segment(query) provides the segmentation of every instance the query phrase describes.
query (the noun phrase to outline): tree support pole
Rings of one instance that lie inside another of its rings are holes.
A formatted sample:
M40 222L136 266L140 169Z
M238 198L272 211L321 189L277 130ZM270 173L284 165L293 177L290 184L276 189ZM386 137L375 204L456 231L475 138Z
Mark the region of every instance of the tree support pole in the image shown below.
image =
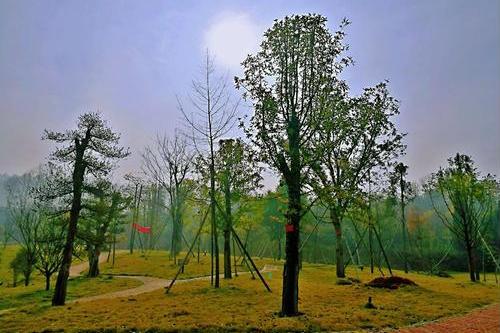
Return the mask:
M271 290L269 286L257 268L255 264L242 243L239 237L235 231L233 227L231 227L231 231L232 231L234 237L242 250L250 262L254 269L257 274L267 290L270 292L271 292Z
M388 260L388 258L384 249L380 238L377 231L376 232L376 228L372 225L372 228L374 232L378 242L383 255L387 265L391 276L393 276L392 270L390 264Z
M189 248L189 249L180 266L174 278L166 288L165 293L168 294L181 272L184 270L184 266L187 259L193 248L196 243L197 240L200 235L203 226L205 222L208 215L209 210L208 209L202 221L194 239L192 243Z
M189 245L190 246L185 237L183 233L182 232L181 230L181 236L184 242L189 249ZM194 253L192 253L193 258L196 257Z

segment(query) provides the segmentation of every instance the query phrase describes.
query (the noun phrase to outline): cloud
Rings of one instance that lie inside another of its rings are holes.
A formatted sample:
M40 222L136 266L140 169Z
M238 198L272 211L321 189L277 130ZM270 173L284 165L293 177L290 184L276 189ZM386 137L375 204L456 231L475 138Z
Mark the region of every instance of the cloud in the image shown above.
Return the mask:
M258 50L259 45L263 31L258 24L251 19L249 15L240 13L226 13L217 17L211 24L206 31L204 39L205 43L204 47L208 49L215 57L216 64L223 68L233 71L241 71L241 62L245 59L248 54L253 53Z

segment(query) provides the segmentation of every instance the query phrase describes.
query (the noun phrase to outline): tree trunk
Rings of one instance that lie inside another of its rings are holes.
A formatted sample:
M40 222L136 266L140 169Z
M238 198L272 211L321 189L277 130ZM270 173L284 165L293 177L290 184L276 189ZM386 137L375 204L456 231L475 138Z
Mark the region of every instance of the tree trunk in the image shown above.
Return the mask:
M294 316L299 314L298 305L298 288L299 266L300 224L302 211L301 202L301 170L300 147L300 139L299 135L300 127L298 117L292 108L291 116L287 132L290 155L290 167L288 172L286 168L282 169L287 187L288 195L288 203L286 231L285 251L286 255L283 273L282 312L282 316Z
M73 246L77 231L77 225L81 208L81 201L83 181L86 167L83 160L83 155L87 144L81 144L77 138L75 141L76 149L76 155L73 174L72 178L73 182L73 195L67 234L66 241L63 251L63 257L60 269L58 273L55 289L52 301L52 305L56 306L65 304L67 288L67 282L69 275L72 258Z
M475 260L472 247L470 244L466 244L466 248L468 259L468 265L470 277L470 279L472 282L476 282L476 275Z
M401 172L400 175L400 191L401 191L400 195L401 217L402 228L403 248L403 252L404 270L406 274L407 274L409 270L408 265L408 260L407 256L408 256L407 236L408 234L406 229L405 206L404 196L405 190L405 184L403 176L403 172Z
M24 285L27 286L29 285L31 273L31 269L24 272Z
M97 247L93 247L89 252L89 266L88 277L93 278L98 276L99 274L99 263L100 249Z
M373 237L372 232L373 234L372 227L370 224L369 229L369 251L370 267L370 271L372 275L374 272L374 265L373 246Z
M225 200L225 214L226 220L225 218L224 239L224 279L232 279L231 264L231 242L230 244L231 238L232 221L231 202L231 191L227 185L224 192Z
M45 289L46 291L50 290L50 283L51 275L53 274L45 273Z
M294 316L299 314L298 307L298 288L299 266L299 230L301 214L300 192L301 190L300 185L299 176L295 176L289 178L288 191L289 200L287 216L286 235L285 251L286 255L283 274L282 312L283 316Z
M211 195L211 220L212 226L213 248L213 255L215 260L214 265L214 288L220 288L219 275L219 251L218 242L216 214L216 210L215 187L215 178L213 161L212 160L211 171L212 169L210 197Z
M343 245L341 222L334 209L330 208L330 218L335 230L336 238L336 276L339 278L344 278L345 276L344 262Z
M298 287L299 265L299 234L300 212L300 188L298 190L293 190L289 188L289 199L290 201L288 215L288 222L286 226L286 244L285 246L286 256L283 274L282 314L286 316L293 316L298 314Z
M134 208L131 227L130 234L129 248L130 254L133 254L134 248L135 228L133 227L133 223L137 223L137 219L138 215L137 212L138 202L137 198L138 194L138 186L136 183L135 187L134 198ZM141 186L141 191L142 189L142 184Z
M480 268L479 257L477 253L478 252L477 249L474 249L473 252L475 264L475 273L476 281L479 282L480 282L481 278L480 277Z

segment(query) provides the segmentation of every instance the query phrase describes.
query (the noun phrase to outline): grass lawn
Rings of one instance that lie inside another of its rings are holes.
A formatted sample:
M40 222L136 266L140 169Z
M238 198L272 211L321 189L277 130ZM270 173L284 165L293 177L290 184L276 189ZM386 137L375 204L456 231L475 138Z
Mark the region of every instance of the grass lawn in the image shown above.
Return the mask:
M264 274L272 289L272 293L267 292L258 280L252 280L247 273L229 281L221 279L222 288L214 291L206 280L175 284L170 294L165 295L163 289L131 297L102 300L86 303L77 303L55 308L34 304L25 306L19 311L0 316L0 330L5 332L56 330L63 329L67 331L90 330L130 331L152 329L148 332L186 330L250 330L255 329L284 331L353 330L389 330L423 321L464 313L476 307L498 302L500 291L491 275L487 283L470 283L466 273L455 273L452 278L433 277L414 273L406 274L396 270L397 275L405 276L416 282L418 286L404 287L394 290L384 290L367 287L363 284L378 276L365 271L361 272L348 268L348 276L359 278L362 283L349 285L336 285L335 266L304 264L300 277L300 310L305 314L291 318L280 318L277 313L281 304L281 271L269 272ZM139 274L146 273L152 276L171 278L177 268L168 259L167 253L158 251L152 253L146 258L138 254L120 253L114 268L104 264L103 272ZM210 268L208 255L199 265L193 259L186 268L184 278L194 275L206 275ZM373 297L373 302L377 309L366 309L364 306L369 296ZM257 260L259 267L270 260Z
M52 296L53 290L45 291L45 279L37 271L33 271L31 283L25 287L21 275L16 288L12 287L12 273L9 267L9 263L14 258L16 251L20 248L17 246L7 246L2 252L0 260L0 281L3 283L0 286L0 311L11 308L34 304L42 306L49 306ZM95 295L131 288L142 284L138 281L129 279L124 279L102 276L101 277L90 279L83 277L74 278L69 280L67 299L70 300L82 297ZM55 284L55 275L51 283L53 288Z
M170 279L177 273L179 266L175 265L173 261L169 259L169 255L167 251L150 251L143 253L136 251L132 254L121 251L116 254L116 264L114 268L111 263L105 263L101 264L100 269L103 274L111 274L116 275L120 274L133 275L141 275L161 278ZM201 252L199 262L197 256L190 256L188 263L185 267L184 272L179 275L179 279L186 279L194 277L210 275L210 254L204 256ZM266 264L276 264L273 260L264 258L265 259L253 258L256 265L260 270ZM249 270L245 266L237 266L237 271L247 272ZM182 260L185 256L184 252L177 258ZM220 256L222 274L222 255ZM231 262L233 265L233 258Z

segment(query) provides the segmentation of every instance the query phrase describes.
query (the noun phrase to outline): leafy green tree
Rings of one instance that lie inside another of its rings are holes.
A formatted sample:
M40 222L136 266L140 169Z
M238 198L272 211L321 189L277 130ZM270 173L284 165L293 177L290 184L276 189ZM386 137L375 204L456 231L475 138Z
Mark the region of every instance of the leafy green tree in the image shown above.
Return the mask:
M65 215L59 216L51 216L54 214L48 213L43 213L35 229L35 252L36 260L34 266L45 278L45 290L50 290L50 284L52 275L60 269L63 257L63 252L67 227L66 224L69 216Z
M16 287L17 285L17 279L20 273L24 276L24 282L25 286L29 286L30 277L33 271L33 263L31 257L31 255L24 246L16 253L16 255L10 263L9 266L13 273L13 286Z
M231 279L231 234L233 226L233 212L235 204L241 205L240 199L245 196L250 194L259 188L262 178L260 174L261 169L255 156L249 147L239 139L227 139L219 141L219 148L216 153L215 165L216 167L216 179L219 191L223 194L224 208L221 208L225 221L223 229L224 239L224 278Z
M120 135L114 132L101 117L99 113L85 113L79 117L77 128L63 132L45 131L43 139L50 140L62 145L53 152L51 156L52 163L58 165L61 170L65 170L71 176L63 178L61 173L60 180L44 189L44 197L49 198L55 198L68 197L71 202L70 214L62 263L57 278L54 295L52 301L52 305L64 305L66 297L67 285L72 258L75 239L82 206L82 194L84 190L85 181L90 175L96 177L105 177L111 170L117 160L127 157L130 153L119 145Z
M265 32L260 51L253 55L249 55L243 62L244 74L242 78L235 78L236 86L244 90L243 97L253 101L254 113L248 124L244 124L245 132L257 149L262 159L281 174L288 191L288 203L286 231L286 258L283 275L282 316L293 316L298 314L299 239L301 218L304 212L301 201L306 169L312 158L315 134L319 127L319 117L323 102L331 90L331 82L345 65L349 63L349 58L337 59L347 47L341 43L344 35L340 30L333 35L326 26L326 17L309 13L308 15L295 15L276 20L273 26Z
M481 243L481 238L496 202L495 196L496 184L494 177L490 175L482 176L477 170L471 157L464 154L457 153L454 157L448 159L448 167L442 168L430 178L425 187L429 195L436 213L443 223L462 243L465 248L467 255L470 278L472 282L479 281L477 250ZM436 204L436 196L445 204L443 208Z
M345 277L343 240L342 235L342 222L347 211L356 199L361 196L368 183L373 170L386 168L395 157L401 154L404 148L402 141L403 135L398 132L393 118L399 114L398 103L390 94L385 82L372 87L368 88L358 97L348 97L347 88L342 84L332 90L332 94L328 97L322 110L320 126L315 135L321 143L316 146L316 158L311 164L310 182L317 196L327 205L336 236L336 271L337 277Z
M409 237L408 233L407 222L405 214L406 207L409 201L411 201L416 196L416 188L408 181L406 179L408 172L408 166L401 162L396 164L393 171L390 176L390 188L391 194L395 199L399 201L401 225L402 238L403 242L403 249L401 252L403 259L405 273L408 273L409 268L408 265L408 237Z
M85 244L89 261L89 266L88 277L97 277L99 274L99 258L105 246L112 243L110 229L124 219L125 216L124 211L129 208L130 198L124 196L121 191L114 186L108 181L104 180L98 180L95 185L87 187L91 197L85 201L85 212L82 225L77 235L77 237L83 240Z

